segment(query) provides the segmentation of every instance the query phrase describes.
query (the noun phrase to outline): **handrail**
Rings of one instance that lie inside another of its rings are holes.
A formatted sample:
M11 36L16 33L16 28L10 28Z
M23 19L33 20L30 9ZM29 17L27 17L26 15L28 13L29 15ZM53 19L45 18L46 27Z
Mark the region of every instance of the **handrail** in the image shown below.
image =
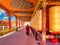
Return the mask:
M40 32L35 31L35 29L34 29L31 27L30 27L33 34L34 37L35 35L35 40L39 42L36 43L40 43L42 45L42 36Z

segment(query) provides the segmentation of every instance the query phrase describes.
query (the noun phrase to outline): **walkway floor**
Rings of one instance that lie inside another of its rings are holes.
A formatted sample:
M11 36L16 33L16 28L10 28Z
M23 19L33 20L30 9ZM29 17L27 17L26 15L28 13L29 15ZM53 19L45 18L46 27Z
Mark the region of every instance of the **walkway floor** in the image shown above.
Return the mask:
M23 28L21 29L16 32L14 32L14 33L2 38L0 38L0 45L40 45L38 44L37 43L37 42L34 37L30 29L30 32L29 30L30 34L31 35L27 36L24 28ZM46 45L60 45L60 41L58 44L54 43L53 43L50 41L48 39ZM40 41L41 39L39 36L39 40L40 44L42 41Z
M0 45L38 45L35 40L33 36L31 31L30 30L30 35L28 36L26 35L25 30L26 29L22 29L6 37L0 39Z

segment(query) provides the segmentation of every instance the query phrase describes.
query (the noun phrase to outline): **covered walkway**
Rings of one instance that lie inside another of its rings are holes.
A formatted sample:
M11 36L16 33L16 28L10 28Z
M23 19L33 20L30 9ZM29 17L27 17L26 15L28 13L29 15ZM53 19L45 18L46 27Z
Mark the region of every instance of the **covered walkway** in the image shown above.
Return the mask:
M60 45L60 0L0 0L0 36L2 36L13 31L14 31L16 32L13 33L5 37L1 38L0 39L0 45ZM32 32L30 29L29 33L30 33L28 37L26 34L25 28L20 29L18 28L25 27L27 24L33 28L32 30L33 30ZM16 30L18 29L20 30L16 31L14 30ZM33 32L33 34L31 33Z
M24 27L23 29L21 29L14 33L10 35L0 39L0 45L38 45L36 42L36 41L31 31L30 30L30 35L28 36L26 35Z

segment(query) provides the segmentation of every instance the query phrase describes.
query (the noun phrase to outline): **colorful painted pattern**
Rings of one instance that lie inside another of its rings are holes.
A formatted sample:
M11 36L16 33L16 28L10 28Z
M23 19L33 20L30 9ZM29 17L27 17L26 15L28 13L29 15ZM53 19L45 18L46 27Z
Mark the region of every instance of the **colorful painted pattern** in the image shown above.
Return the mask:
M32 2L24 0L12 0L11 4L9 4L13 7L25 9L28 9L34 7L34 4Z

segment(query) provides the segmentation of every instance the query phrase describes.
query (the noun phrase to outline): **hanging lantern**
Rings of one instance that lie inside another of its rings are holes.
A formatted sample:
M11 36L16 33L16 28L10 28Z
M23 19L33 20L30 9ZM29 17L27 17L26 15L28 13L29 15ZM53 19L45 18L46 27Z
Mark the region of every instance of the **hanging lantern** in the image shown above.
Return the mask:
M50 32L52 32L54 34L59 34L60 32L60 6L55 6L50 8L49 9L49 24Z

